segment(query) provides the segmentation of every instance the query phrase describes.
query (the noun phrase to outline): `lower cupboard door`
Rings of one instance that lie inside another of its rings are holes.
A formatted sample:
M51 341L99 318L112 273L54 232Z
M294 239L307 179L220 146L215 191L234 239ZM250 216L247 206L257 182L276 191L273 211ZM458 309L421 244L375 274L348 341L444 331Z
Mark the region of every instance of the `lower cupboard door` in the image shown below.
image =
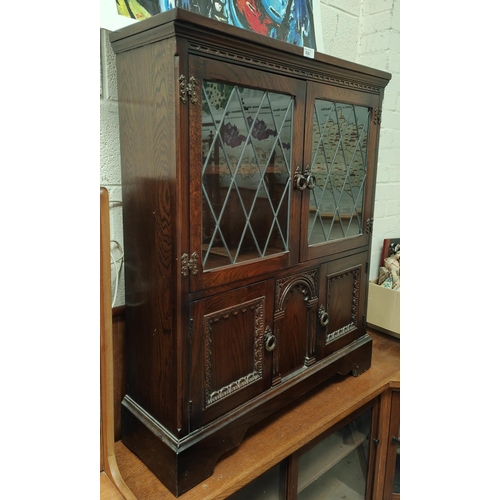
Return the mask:
M320 300L317 342L318 359L324 358L352 342L366 333L364 317L366 305L367 268L368 252L364 252L322 264L320 271Z
M274 280L270 280L234 290L193 302L190 306L191 337L190 348L190 373L189 388L191 412L191 431L213 420L263 392L271 386L272 351L266 349L266 339L273 334Z

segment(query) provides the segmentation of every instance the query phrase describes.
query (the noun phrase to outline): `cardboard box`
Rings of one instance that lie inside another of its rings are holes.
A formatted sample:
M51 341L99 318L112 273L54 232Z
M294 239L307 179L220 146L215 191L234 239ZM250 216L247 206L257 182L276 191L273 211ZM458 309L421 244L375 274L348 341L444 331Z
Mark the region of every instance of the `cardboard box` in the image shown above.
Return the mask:
M377 279L369 282L367 316L367 322L368 326L394 336L400 338L400 291L393 290L376 284Z

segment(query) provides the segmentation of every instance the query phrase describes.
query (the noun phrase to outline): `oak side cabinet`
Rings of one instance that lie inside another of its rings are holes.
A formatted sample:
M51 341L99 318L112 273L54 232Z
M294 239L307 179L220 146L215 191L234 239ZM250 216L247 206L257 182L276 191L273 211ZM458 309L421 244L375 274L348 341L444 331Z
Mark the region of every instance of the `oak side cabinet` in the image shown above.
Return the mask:
M220 456L238 445L249 428L337 373L361 376L371 365L372 340L366 332L365 317L377 154L383 93L391 75L318 53L313 58L304 56L302 48L229 26L181 9L174 9L110 34L110 40L116 53L122 174L126 299L126 345L127 391L122 403L122 440L177 497L210 475Z

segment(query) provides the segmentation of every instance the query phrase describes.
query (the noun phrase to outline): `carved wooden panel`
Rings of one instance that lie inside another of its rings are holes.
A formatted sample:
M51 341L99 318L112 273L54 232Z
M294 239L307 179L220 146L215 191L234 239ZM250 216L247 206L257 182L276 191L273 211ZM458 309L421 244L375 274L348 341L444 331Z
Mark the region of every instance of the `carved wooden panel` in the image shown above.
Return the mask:
M363 318L365 308L367 271L367 253L363 252L343 259L338 259L322 265L321 272L320 314L326 312L327 322L323 316L318 329L318 344L319 358L326 356L346 345L365 333L366 329Z
M265 301L265 297L259 297L258 299L205 316L205 396L206 406L213 404L252 383L262 378L262 367L264 324L263 317Z
M273 384L279 383L282 377L286 377L306 366L312 365L315 361L316 327L316 322L318 298L318 269L312 269L299 274L276 280L276 308L274 318L275 322L276 350L273 369Z
M232 409L270 387L273 354L265 349L265 332L273 327L274 283L273 279L217 295L197 301L191 305L190 396L191 427L196 428Z
M331 326L326 336L326 342L327 344L357 328L358 324L359 300L362 267L359 265L340 273L332 275L328 277L327 292L327 300Z

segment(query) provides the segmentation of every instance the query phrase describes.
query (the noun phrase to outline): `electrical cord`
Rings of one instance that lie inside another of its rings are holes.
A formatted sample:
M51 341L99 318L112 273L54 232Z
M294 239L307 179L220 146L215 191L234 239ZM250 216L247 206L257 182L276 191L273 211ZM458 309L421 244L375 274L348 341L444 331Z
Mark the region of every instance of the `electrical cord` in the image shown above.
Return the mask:
M111 258L115 271L115 283L112 304L112 309L115 305L116 301L118 292L119 278L124 258L124 253L122 248L119 242L115 240L110 240L110 243L115 243L121 252L121 256L117 259L114 258L112 251L110 251ZM110 209L112 205L122 205L122 200L109 200ZM120 262L119 267L117 262Z
M115 305L117 296L119 279L119 275L121 271L123 261L124 253L119 242L115 240L109 241L116 244L120 250L121 255L117 260L110 251L111 259L112 259L115 271L115 288L113 296L112 305L112 309ZM119 269L117 261L120 262Z

